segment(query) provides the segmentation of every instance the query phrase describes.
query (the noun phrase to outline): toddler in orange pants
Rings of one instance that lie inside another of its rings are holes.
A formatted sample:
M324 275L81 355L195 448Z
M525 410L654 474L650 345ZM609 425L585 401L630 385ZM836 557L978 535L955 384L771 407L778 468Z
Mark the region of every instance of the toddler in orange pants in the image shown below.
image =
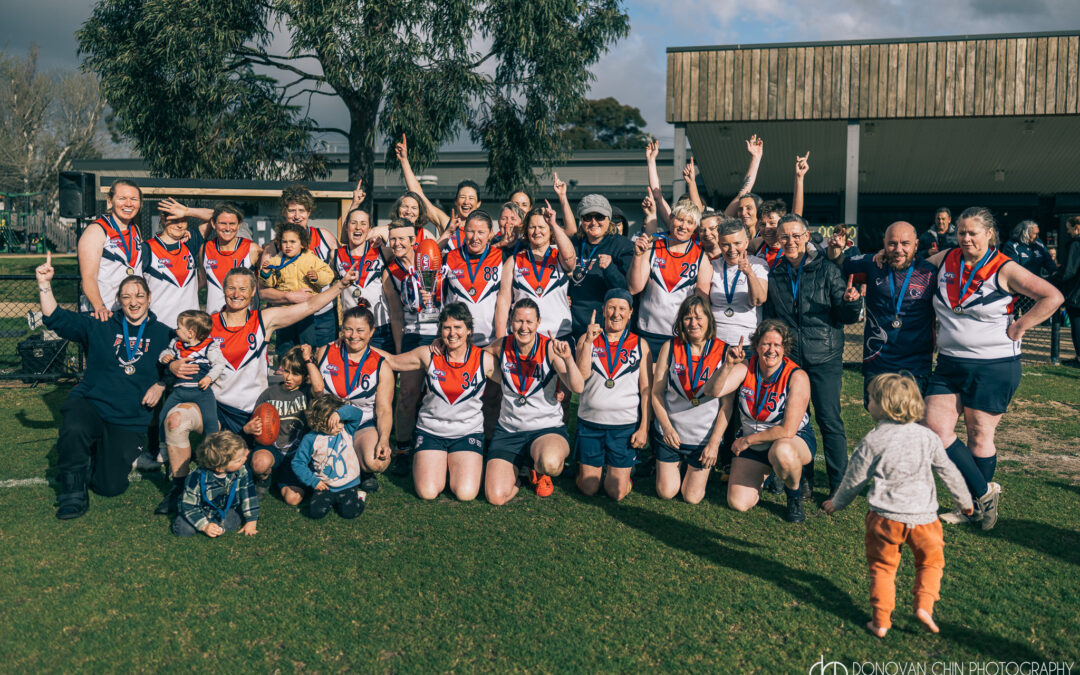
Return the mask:
M924 417L925 409L917 384L910 377L889 373L876 376L869 384L869 411L878 424L863 439L851 457L844 477L834 496L823 505L830 515L850 503L873 478L867 497L870 509L866 517L865 547L870 576L870 601L874 613L866 629L883 639L891 625L891 615L895 605L895 575L900 562L902 545L906 543L915 555L914 609L917 619L931 632L939 632L933 617L933 605L938 599L944 564L942 527L937 514L938 507L934 473L938 475L961 509L970 514L974 506L961 474L948 457L938 436L916 422Z

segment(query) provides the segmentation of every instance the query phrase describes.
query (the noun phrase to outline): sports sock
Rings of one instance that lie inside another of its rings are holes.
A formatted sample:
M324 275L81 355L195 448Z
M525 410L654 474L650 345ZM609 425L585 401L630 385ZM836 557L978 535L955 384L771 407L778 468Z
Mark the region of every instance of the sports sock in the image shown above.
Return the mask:
M784 491L786 495L789 500L801 500L801 491L799 487L795 489L786 488L785 484Z
M946 449L946 453L956 466L962 475L973 497L977 499L985 495L988 489L987 481L970 451L964 443L957 439Z
M990 457L973 457L973 461L979 469L982 475L987 482L992 481L995 474L997 457L995 455Z

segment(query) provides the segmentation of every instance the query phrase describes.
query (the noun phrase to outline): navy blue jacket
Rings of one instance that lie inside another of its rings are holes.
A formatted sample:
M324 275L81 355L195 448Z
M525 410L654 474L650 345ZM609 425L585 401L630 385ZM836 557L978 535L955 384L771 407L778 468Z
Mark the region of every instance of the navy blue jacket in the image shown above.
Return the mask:
M123 313L115 312L110 320L102 322L88 315L57 308L52 314L44 318L45 325L63 338L82 343L86 349L86 370L80 383L71 391L71 395L82 396L92 403L105 423L132 430L145 430L151 421L152 410L142 405L142 398L150 387L161 380L165 366L160 365L157 358L175 336L171 328L157 321L153 312L148 314L141 342L136 348L133 374L126 375L121 361L128 362L123 343ZM139 327L129 327L129 338L134 342Z

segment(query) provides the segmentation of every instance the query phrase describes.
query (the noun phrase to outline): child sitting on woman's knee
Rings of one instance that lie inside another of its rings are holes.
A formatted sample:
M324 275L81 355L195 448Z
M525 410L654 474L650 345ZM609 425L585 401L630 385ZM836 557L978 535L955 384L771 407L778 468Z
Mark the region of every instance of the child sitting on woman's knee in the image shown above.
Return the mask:
M934 602L938 599L944 564L942 527L938 517L938 505L934 474L940 477L960 508L970 515L974 505L959 471L949 459L938 436L918 423L925 415L925 407L917 385L912 378L893 373L877 375L869 384L869 412L878 424L864 438L850 458L846 473L834 496L822 506L831 515L851 502L872 477L874 482L867 496L870 509L866 517L865 546L870 575L870 600L874 616L866 627L873 634L882 639L891 626L891 614L895 604L895 578L901 555L901 546L906 542L915 555L914 609L917 619L931 632L939 632L933 617Z

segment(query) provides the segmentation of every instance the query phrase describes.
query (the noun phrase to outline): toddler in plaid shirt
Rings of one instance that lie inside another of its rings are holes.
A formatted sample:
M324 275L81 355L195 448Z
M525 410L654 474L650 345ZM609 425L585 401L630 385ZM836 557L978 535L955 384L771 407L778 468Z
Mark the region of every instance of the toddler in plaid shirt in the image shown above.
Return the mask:
M258 498L253 480L247 467L248 447L238 435L228 430L209 434L197 450L196 457L199 467L188 476L177 516L172 525L172 532L178 536L189 537L201 532L212 539L226 532L238 530L248 536L256 535L259 512Z

